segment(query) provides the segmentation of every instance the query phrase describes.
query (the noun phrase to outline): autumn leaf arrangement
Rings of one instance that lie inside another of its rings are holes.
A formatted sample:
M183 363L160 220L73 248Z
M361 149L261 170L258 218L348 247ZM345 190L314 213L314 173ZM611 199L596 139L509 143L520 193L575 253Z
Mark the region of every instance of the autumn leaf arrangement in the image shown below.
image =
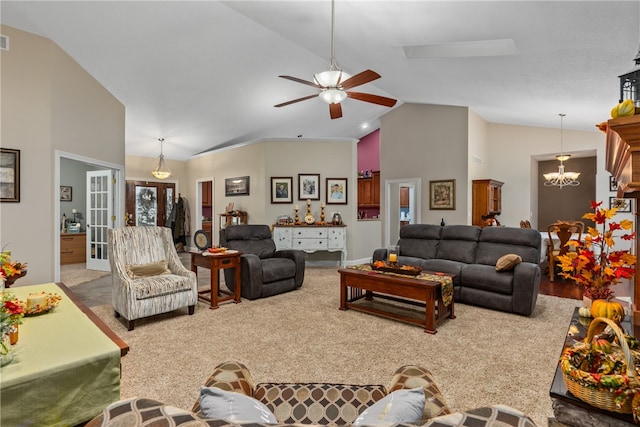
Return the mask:
M631 254L629 250L615 250L615 238L631 242L636 236L632 221L624 219L618 222L612 221L616 214L618 209L614 208L609 209L602 207L602 202L591 201L592 212L585 213L582 218L593 221L596 227L589 227L586 234L581 241L572 240L567 243L576 249L559 258L563 277L570 279L583 287L583 295L594 300L611 298L615 292L610 288L625 279L633 278L635 272L636 256Z

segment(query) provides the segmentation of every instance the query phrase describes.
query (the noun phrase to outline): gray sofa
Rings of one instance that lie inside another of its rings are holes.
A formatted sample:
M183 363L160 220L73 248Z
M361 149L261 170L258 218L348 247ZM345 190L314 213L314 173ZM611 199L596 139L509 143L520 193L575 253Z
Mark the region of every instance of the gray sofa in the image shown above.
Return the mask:
M454 274L454 301L528 316L533 312L537 298L541 275L540 266L541 236L537 230L506 227L481 227L465 225L451 225L443 226L427 224L409 224L400 229L398 262L402 264L420 265L424 270ZM497 260L506 254L517 254L523 259L512 270L496 271ZM387 249L381 248L374 251L373 260L385 260L387 256Z

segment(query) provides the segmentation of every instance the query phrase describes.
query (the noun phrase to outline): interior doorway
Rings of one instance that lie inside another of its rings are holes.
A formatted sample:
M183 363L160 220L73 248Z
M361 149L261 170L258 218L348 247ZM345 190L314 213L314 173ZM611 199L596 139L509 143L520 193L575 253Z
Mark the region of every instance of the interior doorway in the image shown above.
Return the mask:
M384 240L386 246L396 244L399 238L400 228L407 224L420 223L421 219L421 214L420 209L421 203L420 199L421 191L421 178L408 178L404 179L385 180L385 202L384 227L385 233Z

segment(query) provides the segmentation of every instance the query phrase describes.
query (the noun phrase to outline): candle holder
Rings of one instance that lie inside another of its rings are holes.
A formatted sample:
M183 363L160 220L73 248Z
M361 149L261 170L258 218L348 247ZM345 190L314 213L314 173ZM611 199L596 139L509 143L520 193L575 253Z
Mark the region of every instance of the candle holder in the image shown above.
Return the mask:
M321 205L321 212L320 219L321 223L325 224L325 206L323 205Z
M299 222L299 214L298 216L299 208L297 207L293 210L295 210L295 215L294 220L295 224L299 224L300 220Z

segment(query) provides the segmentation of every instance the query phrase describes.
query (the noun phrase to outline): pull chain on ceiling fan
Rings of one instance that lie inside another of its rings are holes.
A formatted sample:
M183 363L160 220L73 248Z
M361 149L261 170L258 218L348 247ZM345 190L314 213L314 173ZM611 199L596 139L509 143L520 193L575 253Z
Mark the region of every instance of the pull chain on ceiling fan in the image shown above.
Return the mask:
M330 118L335 119L342 117L342 111L341 104L347 97L358 100L388 107L392 107L396 104L397 100L377 95L365 93L348 91L350 89L368 83L381 77L379 74L371 70L366 70L353 76L350 76L339 68L335 59L334 42L334 0L332 0L331 9L331 54L329 70L314 75L314 82L290 76L282 75L278 77L315 87L321 90L319 93L295 99L279 104L274 107L282 107L319 96L324 101L329 104Z

